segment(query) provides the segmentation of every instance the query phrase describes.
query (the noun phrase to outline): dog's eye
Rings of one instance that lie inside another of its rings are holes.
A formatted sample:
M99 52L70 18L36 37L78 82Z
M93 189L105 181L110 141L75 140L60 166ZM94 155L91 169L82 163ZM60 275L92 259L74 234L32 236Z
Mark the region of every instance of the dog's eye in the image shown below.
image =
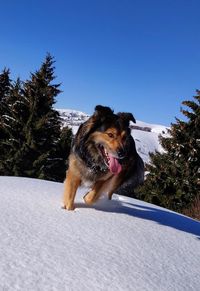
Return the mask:
M110 132L107 133L107 134L110 138L114 138L114 134Z

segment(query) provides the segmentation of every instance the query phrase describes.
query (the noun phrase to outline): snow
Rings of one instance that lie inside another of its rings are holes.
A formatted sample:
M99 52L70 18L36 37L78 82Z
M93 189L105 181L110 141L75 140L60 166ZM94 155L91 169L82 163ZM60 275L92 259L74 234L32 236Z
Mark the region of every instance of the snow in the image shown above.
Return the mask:
M159 134L163 132L166 132L167 127L162 125L154 124L152 124L144 122L137 120L136 123L136 125L138 125L142 127L147 127L151 128L151 132L159 133Z
M151 161L150 160L149 153L152 152L158 151L162 153L163 149L159 142L159 138L158 137L159 133L152 132L148 132L137 130L132 130L131 133L135 141L137 151L143 160L143 161L147 163Z
M80 116L90 117L85 113L77 110L71 109L57 109L61 115L63 115L61 114L68 116L66 115L71 115L73 114L77 116L78 116L82 117Z
M159 207L126 197L114 195L113 200L108 202L105 196L93 207L87 207L83 202L82 198L87 189L79 188L76 200L76 210L71 212L61 209L63 184L34 179L11 177L0 177L0 196L1 200L0 209L0 273L1 277L0 284L0 290L6 291L15 290L25 291L38 290L57 290L61 291L86 290L94 291L99 290L164 291L175 290L186 291L199 290L200 282L199 270L200 266L199 256L200 252L200 223L189 218Z

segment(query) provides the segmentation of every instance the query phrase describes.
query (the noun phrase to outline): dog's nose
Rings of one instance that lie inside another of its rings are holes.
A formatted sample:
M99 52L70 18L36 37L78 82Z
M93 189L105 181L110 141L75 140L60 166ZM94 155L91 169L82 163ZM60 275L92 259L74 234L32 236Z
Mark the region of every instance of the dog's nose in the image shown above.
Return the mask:
M122 149L118 149L117 153L119 158L123 158L125 154L125 153L124 149L120 148Z

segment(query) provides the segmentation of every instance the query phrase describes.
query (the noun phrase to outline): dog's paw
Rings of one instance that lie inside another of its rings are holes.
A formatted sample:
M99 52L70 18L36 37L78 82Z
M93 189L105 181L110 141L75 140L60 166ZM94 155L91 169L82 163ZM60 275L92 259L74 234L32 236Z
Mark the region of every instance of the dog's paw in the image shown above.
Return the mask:
M66 205L68 206L64 205L63 204L62 209L64 209L69 211L73 211L75 209L74 205Z

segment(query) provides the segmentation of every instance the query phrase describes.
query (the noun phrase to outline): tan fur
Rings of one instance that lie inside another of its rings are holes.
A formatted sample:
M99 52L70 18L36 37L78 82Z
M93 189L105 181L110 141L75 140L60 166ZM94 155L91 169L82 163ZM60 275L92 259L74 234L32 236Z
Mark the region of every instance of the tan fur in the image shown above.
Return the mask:
M80 171L79 170L75 159L71 159L70 162L69 170L67 172L66 179L64 185L64 196L63 200L64 206L67 210L74 210L74 200L76 192L81 183Z
M74 210L74 199L78 188L84 180L82 180L82 173L87 173L87 168L73 155L71 155L70 158L69 170L67 172L66 179L64 185L64 197L63 201L65 209L70 210ZM119 175L115 175L109 172L104 175L100 176L92 186L92 189L84 196L84 200L86 204L91 205L96 202L102 193L106 190L108 194L108 199L110 200L112 199L112 195L117 188L120 184L126 171L122 171Z
M78 160L72 155L70 158L69 170L67 172L66 179L64 185L64 199L63 197L64 208L68 210L74 210L74 200L76 192L78 188L81 184L85 182L82 178L82 173L86 173L87 170L85 166ZM113 174L109 172L109 173L106 174L100 177L99 178L92 186L92 190L89 192L84 196L84 200L86 204L90 205L97 201L97 200L104 190L108 186L110 181L111 186L112 185L110 190L109 188L109 192L113 192L115 188L114 178L115 178Z
M111 152L116 153L116 152L118 148L122 147L123 142L125 134L125 132L124 131L120 132L118 131L114 128L110 128L103 132L94 132L89 139L94 140L98 143L98 142L104 144L105 147ZM112 137L108 136L112 134Z

